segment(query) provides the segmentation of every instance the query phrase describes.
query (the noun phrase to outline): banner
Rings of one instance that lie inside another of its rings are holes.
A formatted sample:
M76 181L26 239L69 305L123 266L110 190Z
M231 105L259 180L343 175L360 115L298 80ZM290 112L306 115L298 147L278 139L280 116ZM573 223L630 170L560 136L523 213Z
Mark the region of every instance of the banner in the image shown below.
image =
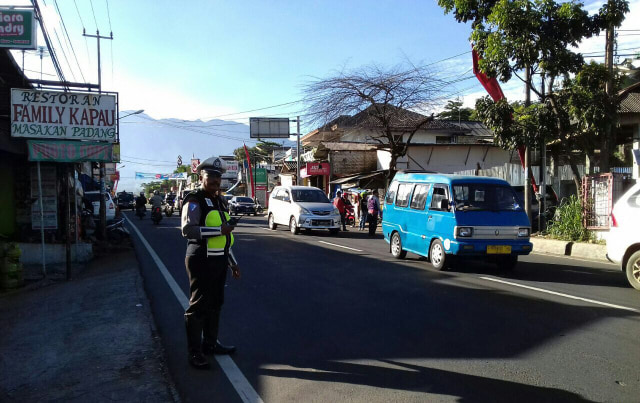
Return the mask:
M36 38L37 40L35 18L33 9L14 9L0 8L0 47L12 49L37 49Z
M197 174L197 167L200 163L200 160L198 159L191 159L191 173L195 174L196 172Z
M254 178L252 172L251 162L248 150L246 146L246 144L243 144L246 157L249 171L249 177L251 181L251 197L254 198L255 196Z
M108 142L116 142L118 138L117 134L116 95L29 90L13 88L11 92L11 136L16 137L41 138L51 138L63 140L88 140Z
M94 142L62 141L40 140L27 140L28 158L31 161L71 162L84 162L88 161L105 162L112 162L114 159L114 144L109 144Z
M149 173L135 172L135 179L143 179L164 180L168 180L187 179L187 173L183 172L184 173L161 174L153 173Z

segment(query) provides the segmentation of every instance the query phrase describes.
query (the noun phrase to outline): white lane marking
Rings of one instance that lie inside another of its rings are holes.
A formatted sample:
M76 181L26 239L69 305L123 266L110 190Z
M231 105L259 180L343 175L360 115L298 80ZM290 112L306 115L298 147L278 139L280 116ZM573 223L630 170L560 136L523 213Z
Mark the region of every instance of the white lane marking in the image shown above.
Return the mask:
M319 241L317 242L321 243L337 247L342 248L359 252L363 252L363 250L361 250L353 248L340 245L323 241Z
M214 355L217 361L227 377L239 395L243 402L252 403L263 403L263 401L237 366L230 356ZM189 300L177 284L161 260L131 220L125 216L126 221L130 224L149 253L176 297L178 301L185 310L189 305Z
M480 278L486 280L505 284L540 292L572 299L613 308L618 309L630 311L640 313L640 310L632 308L608 303L590 299L584 298L562 293L552 291L540 288L525 285L494 278L481 276Z

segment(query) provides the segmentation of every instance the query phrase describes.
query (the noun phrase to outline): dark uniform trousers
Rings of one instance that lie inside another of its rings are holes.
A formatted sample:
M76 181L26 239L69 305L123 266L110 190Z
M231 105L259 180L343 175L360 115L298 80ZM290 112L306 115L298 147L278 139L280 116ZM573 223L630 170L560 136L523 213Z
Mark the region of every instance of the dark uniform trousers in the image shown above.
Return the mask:
M229 262L227 256L218 256L206 257L202 252L195 255L189 255L184 258L190 285L190 300L185 315L189 351L200 351L202 344L213 346L217 342L220 314L221 308L224 302L224 290Z

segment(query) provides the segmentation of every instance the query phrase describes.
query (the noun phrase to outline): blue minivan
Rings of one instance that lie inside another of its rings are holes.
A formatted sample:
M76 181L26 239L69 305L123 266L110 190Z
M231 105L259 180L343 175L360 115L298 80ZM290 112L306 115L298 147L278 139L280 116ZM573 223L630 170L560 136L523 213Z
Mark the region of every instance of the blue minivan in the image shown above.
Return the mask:
M504 180L486 177L448 175L409 171L398 171L390 185L384 199L382 228L385 240L390 244L390 251L395 258L403 259L407 251L427 257L436 269L441 270L451 267L460 258L482 258L497 263L499 267L508 270L516 267L518 255L528 255L532 249L530 241L530 224L527 216L511 186Z

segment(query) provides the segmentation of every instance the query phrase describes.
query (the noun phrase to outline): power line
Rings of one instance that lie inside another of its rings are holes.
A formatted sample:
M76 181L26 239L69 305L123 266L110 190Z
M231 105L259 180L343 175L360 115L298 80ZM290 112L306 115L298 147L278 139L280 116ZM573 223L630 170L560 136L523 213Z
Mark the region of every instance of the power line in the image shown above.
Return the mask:
M149 161L156 162L163 162L176 164L172 161L161 160L153 159L149 159L138 157L133 156L121 155L121 157L134 159L135 160Z
M208 132L202 130L189 128L188 126L181 126L174 124L153 119L145 116L139 115L139 117L148 120L156 122L163 125L175 128L207 135L217 137L224 138L236 141L245 142L257 142L256 140L250 139L241 139L236 137L228 136L220 134Z
M48 32L47 32L43 17L38 4L36 0L31 0L34 8L35 13L40 25L46 45L51 57L52 62L61 82L66 82L63 72L55 54L55 51L52 46L50 40Z
M112 28L110 16L110 12L109 7L108 0L105 0L106 5L107 9L107 13L108 17L110 31L112 31Z
M90 0L90 2L92 13L93 15L96 28L97 32L99 30L96 17L95 12L93 5L93 0Z
M86 80L84 76L78 60L77 55L74 48L73 49L73 44L68 33L61 11L58 5L57 0L54 0L54 4L57 10L60 17L65 35L70 46L76 62L76 64L78 68L83 81L86 82Z

